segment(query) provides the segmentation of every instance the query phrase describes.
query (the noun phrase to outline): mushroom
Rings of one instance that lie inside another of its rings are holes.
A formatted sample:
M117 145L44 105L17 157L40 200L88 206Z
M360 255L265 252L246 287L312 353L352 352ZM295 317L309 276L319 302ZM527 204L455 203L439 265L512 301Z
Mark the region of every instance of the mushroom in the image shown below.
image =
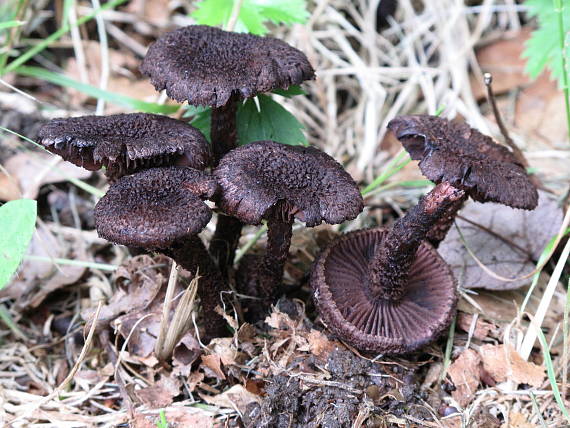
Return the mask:
M155 114L135 113L104 116L86 116L51 120L39 130L39 142L50 151L61 156L68 161L92 171L106 167L106 175L113 180L130 173L154 166L172 165L176 163L203 170L209 164L211 155L209 146L203 135L195 128L179 120Z
M423 241L426 233L447 209L463 197L464 192L446 183L438 185L402 218L396 222L391 230L381 229L362 230L349 233L330 243L322 252L313 265L311 280L315 303L328 328L344 340L360 349L390 354L411 352L437 338L448 326L452 318L456 303L456 283L450 268L431 245Z
M227 154L214 171L220 187L218 202L224 212L247 224L260 224L264 218L268 223L268 237L267 248L256 275L247 279L254 284L240 284L249 291L256 290L261 295L263 309L271 302L283 275L284 264L288 255L294 218L301 220L309 227L315 226L324 221L330 224L337 224L354 218L363 210L363 201L355 182L339 163L323 152L313 147L288 146L272 141L258 141L235 149Z
M165 34L150 46L141 66L142 73L150 77L152 83L157 90L165 90L168 96L180 102L186 101L192 105L212 106L211 125L211 139L215 166L225 154L236 147L237 134L236 123L237 102L241 99L253 97L260 93L299 84L306 80L314 78L314 70L303 53L280 40L248 34L229 32L208 26L187 26ZM235 218L219 216L215 233L210 245L210 252L224 273L227 267L233 265L233 259L242 226Z
M452 224L457 212L463 205L468 196L479 202L497 202L511 207L530 210L536 208L538 201L538 194L536 188L525 171L524 167L507 148L496 143L489 137L463 123L452 122L436 116L419 115L415 116L399 116L389 122L388 127L409 153L413 160L419 160L419 166L424 176L436 183L446 182L465 191L465 196L454 204L428 234L428 240L436 247L444 238Z
M95 208L95 224L99 235L112 242L119 244L139 247L162 253L170 257L187 270L194 273L198 270L201 277L198 292L201 302L205 321L206 337L210 338L221 335L225 332L225 323L222 317L215 312L215 307L220 304L220 291L228 289L215 264L197 234L204 228L211 218L211 209L201 200L212 197L217 188L217 183L210 174L187 167L165 167L149 169L120 178L111 185L107 193L100 199Z

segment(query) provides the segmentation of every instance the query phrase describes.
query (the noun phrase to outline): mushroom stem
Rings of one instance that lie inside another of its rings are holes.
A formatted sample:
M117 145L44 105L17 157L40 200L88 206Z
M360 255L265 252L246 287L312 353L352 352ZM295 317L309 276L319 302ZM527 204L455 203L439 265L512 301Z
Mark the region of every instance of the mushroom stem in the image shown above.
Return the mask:
M240 291L259 297L259 300L248 305L249 321L254 322L264 318L267 314L267 310L274 301L283 277L284 266L288 256L292 233L293 217L279 215L275 217L270 216L268 221L267 244L265 255L261 257L244 258L241 262L236 277ZM280 203L273 211L282 210Z
M214 157L213 166L217 166L221 158L227 153L236 147L237 143L237 130L236 126L237 104L237 97L232 95L226 104L220 107L216 107L212 108L211 119L210 134L212 145L212 149Z
M211 136L213 155L214 155L213 166L217 166L221 158L228 152L235 148L237 143L237 130L236 126L237 102L237 96L232 95L226 104L220 107L212 108L211 123ZM218 221L215 232L209 247L209 252L212 257L218 264L221 273L226 279L228 276L228 269L233 266L234 258L241 234L243 223L232 217L222 215L218 215Z
M449 208L464 196L465 192L446 183L441 183L420 199L419 203L408 211L405 216L398 220L386 237L381 246L377 247L369 264L368 279L371 292L374 297L394 301L400 300L404 293L409 271L421 241L425 239L427 233L447 212Z
M217 262L220 272L224 278L228 278L228 271L234 264L235 253L239 243L243 223L234 217L218 214L216 228L213 236L210 242L209 248L209 252L213 260Z
M195 274L197 270L200 277L197 292L201 302L204 319L205 335L204 341L208 341L213 338L223 336L227 333L225 319L215 311L216 306L222 307L222 303L220 295L221 292L229 289L224 279L221 275L216 265L211 258L201 240L197 235L190 238L177 241L167 248L159 251L175 260L180 265L185 269Z
M468 198L467 193L463 197L459 198L456 202L452 203L442 216L431 228L427 233L425 239L437 249L442 240L444 240L448 232L452 226L459 210L463 207Z
M260 285L259 289L261 297L265 300L271 303L276 294L284 272L284 267L288 254L291 241L293 219L286 221L271 219L268 221L267 242L266 253L262 260L260 272Z

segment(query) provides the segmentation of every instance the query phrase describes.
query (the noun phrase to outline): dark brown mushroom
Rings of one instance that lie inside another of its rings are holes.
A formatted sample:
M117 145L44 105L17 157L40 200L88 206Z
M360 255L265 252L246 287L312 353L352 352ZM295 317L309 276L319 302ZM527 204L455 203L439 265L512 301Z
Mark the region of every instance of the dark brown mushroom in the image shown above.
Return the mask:
M182 121L159 115L139 113L104 116L86 116L52 120L44 125L39 132L39 142L52 152L61 156L66 160L89 170L96 170L106 166L106 174L109 178L114 179L133 172L151 167L179 164L202 170L210 164L210 148L204 137L198 130Z
M314 70L303 53L284 42L270 37L261 37L249 34L229 32L208 26L189 26L167 33L151 45L141 66L142 73L148 76L157 90L165 90L168 96L180 102L185 101L192 105L212 106L211 127L211 138L215 165L228 152L237 146L236 114L237 101L279 88L286 88L314 78ZM220 215L214 236L210 245L210 252L223 271L233 264L233 259L242 226L235 218Z
M187 167L169 167L148 169L119 179L111 185L107 193L100 199L95 208L95 218L96 228L100 236L114 243L139 247L162 253L172 258L183 267L194 274L198 270L201 277L199 283L198 294L201 300L205 322L206 336L209 338L221 335L225 332L225 321L214 310L217 305L221 305L220 292L228 289L220 273L197 234L205 227L211 217L211 210L202 200L213 196L217 188L217 183L210 174Z
M452 122L436 116L419 115L415 116L399 116L389 122L388 127L409 153L412 159L419 160L419 167L425 176L436 183L446 182L466 192L464 198L457 201L428 234L428 238L433 245L437 246L447 233L452 224L457 212L462 206L468 195L478 202L496 202L513 207L530 210L536 208L538 201L538 193L523 166L507 148L496 143L492 139L469 127L466 123Z
M448 208L463 196L464 192L444 183L438 185L388 231L381 229L364 230L350 233L330 243L319 256L313 267L311 278L315 302L319 312L329 328L344 340L361 349L390 354L410 352L437 338L451 322L456 302L456 284L450 268L441 258L433 247L423 240L430 228Z
M224 157L214 172L220 187L219 206L224 212L237 218L246 224L260 224L265 218L268 222L268 240L266 253L259 267L259 274L249 280L256 282L255 286L243 285L247 290L257 289L263 300L263 305L267 306L273 299L277 286L281 281L290 243L294 218L301 220L309 227L315 226L324 221L330 224L337 224L354 218L363 210L363 201L355 182L339 163L320 150L310 147L289 146L271 141L259 141L237 148Z

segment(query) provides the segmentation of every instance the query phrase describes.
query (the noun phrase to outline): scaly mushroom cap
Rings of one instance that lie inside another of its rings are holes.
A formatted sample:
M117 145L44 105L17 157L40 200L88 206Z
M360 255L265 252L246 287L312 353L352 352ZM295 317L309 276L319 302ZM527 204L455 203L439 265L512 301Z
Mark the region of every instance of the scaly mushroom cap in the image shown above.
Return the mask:
M97 170L104 166L107 168L107 177L116 178L146 168L171 164L176 161L197 169L204 169L210 162L210 147L204 136L195 128L181 121L161 115L139 113L104 116L86 116L51 120L39 130L39 142L50 151L61 156L66 160L89 170Z
M455 310L457 300L456 282L450 268L443 260L432 246L425 242L421 244L416 254L416 258L410 269L408 283L401 299L396 302L373 298L367 285L368 265L376 246L381 245L388 232L384 229L368 229L349 233L331 242L323 251L313 265L311 280L316 306L329 329L341 338L359 349L388 354L396 354L414 351L437 338L449 326Z
M233 150L223 157L219 165L214 172L220 186L219 206L226 214L231 215L248 224L258 224L269 215L279 201L278 210L287 210L289 215L293 215L310 227L317 225L324 221L330 224L337 224L354 218L363 210L363 200L355 182L339 163L325 153L312 147L289 146L272 141L258 141Z
M151 78L151 82L158 91L165 89L168 96L180 102L185 101L192 105L205 105L216 107L225 105L232 94L238 94L244 98L252 97L260 93L300 84L303 80L314 79L314 70L303 53L284 42L270 37L261 37L249 34L227 32L211 26L187 26L165 34L150 46L141 66L141 72Z
M100 199L95 208L95 224L99 235L108 240L119 244L150 249L168 248L175 240L188 237L198 233L204 228L211 218L211 209L201 200L210 197L215 193L217 186L215 179L207 173L187 167L151 168L122 178L111 185L107 193Z
M414 160L419 160L419 166L424 176L436 183L444 181L467 192L475 200L481 202L498 202L515 208L534 209L538 202L538 193L522 166L507 148L496 143L489 137L463 123L452 122L436 116L418 115L416 116L400 116L393 119L388 125Z

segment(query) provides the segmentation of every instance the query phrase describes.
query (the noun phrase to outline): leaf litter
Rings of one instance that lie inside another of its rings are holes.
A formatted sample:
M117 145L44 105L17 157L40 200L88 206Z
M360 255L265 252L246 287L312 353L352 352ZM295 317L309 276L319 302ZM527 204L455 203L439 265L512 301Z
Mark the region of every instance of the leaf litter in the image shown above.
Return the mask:
M522 325L512 325L526 290L478 291L461 299L449 371L469 343L469 351L494 355L489 370L480 370L475 398L463 409L457 409L450 376L441 384L444 339L421 354L394 359L361 355L330 336L315 317L303 280L317 249L316 234L296 232L286 277L292 295L301 299L278 304L266 324L231 324L234 334L203 348L192 331L181 340L172 360L162 364L152 355L161 311L160 301L168 274L168 266L157 268L155 258L147 266L158 284L139 290L130 287L132 281L143 284L134 272L119 280L92 269L65 285L47 289L34 310L23 314L13 300L2 300L30 342L7 342L1 346L0 371L10 374L0 379L4 394L4 423L63 379L79 353L83 338L79 308L89 318L88 308L98 299L106 299L104 323L118 330L112 346L119 358L118 368L103 349L92 349L69 389L14 426L53 422L58 426L114 426L129 422L138 427L156 427L159 412L152 402L153 394L162 394L165 416L171 426L237 426L240 413L250 426L353 426L462 426L462 420L475 426L524 426L524 420L538 423L526 385L500 391L491 386L493 366L515 370L512 357L502 359L503 342L513 336ZM403 0L401 33L412 40L406 45L412 55L402 52L394 29L377 37L382 48L364 41L360 30L375 11L367 5L348 6L344 1L329 0L312 16L310 25L285 34L303 50L308 51L320 71L318 80L306 88L312 102L300 96L284 102L289 110L306 125L308 142L322 147L346 164L352 173L367 183L382 170L390 154L376 146L384 134L382 118L413 111L433 111L439 103L456 110L483 131L489 124L467 92L457 91L453 82L466 82L470 48L464 57L453 50L453 64L446 63L453 40L431 46L433 34L447 35L452 24L454 38L464 46L471 46L473 30L486 15L499 18L483 32L485 41L502 38L506 30L517 27L518 15L494 10L495 1L484 5L492 14L459 14L457 23L446 21L443 27L436 18L456 9L443 10L437 2L426 2L422 12ZM131 1L133 9L123 9L105 22L122 32L118 54L146 45L156 37L156 29L173 22L187 24L189 9L163 0ZM70 230L48 219L46 227L54 236L52 257L68 257L121 265L126 251L111 247L89 230ZM530 151L531 164L560 192L564 185L561 164L566 153L557 147L557 133L538 129L542 146L533 138L522 142ZM398 189L371 196L369 213L346 228L385 223L401 209L413 204L422 190ZM82 114L93 101L82 96L61 101L61 90L39 81L36 88L28 80L9 77L12 82L52 103L70 105L62 114ZM60 271L48 264L28 263L20 271L31 278L25 295L18 288L12 298L25 308L49 276ZM544 324L553 356L560 355L561 289ZM548 388L542 384L536 397L543 414L549 421L561 421ZM131 90L139 80L130 64L112 70L111 81ZM131 309L123 307L112 297L115 290L133 291L138 300ZM358 57L374 60L380 51L389 67L372 67L354 60ZM94 44L90 79L97 85L100 55ZM522 128L537 112L530 108L526 117L519 105L517 122ZM536 150L555 150L561 162L557 163L544 154ZM540 282L527 307L532 311L540 295ZM61 194L53 195L49 204L69 204ZM424 46L430 46L438 54L423 60ZM55 187L42 183L39 192L54 193ZM88 211L79 213L82 225L88 225ZM118 377L126 384L127 397L120 392ZM134 415L127 410L127 398L134 403ZM545 101L554 108L557 100L549 95ZM97 172L88 179L101 186ZM532 126L559 123L542 120ZM133 96L147 93L139 86ZM426 79L415 80L420 69ZM504 91L512 92L506 77ZM328 241L333 230L325 226ZM64 181L57 190L70 187ZM213 370L203 364L210 359ZM416 56L414 45L422 47ZM366 72L375 78L367 81ZM201 326L198 311L196 325ZM412 165L410 175L418 170Z

